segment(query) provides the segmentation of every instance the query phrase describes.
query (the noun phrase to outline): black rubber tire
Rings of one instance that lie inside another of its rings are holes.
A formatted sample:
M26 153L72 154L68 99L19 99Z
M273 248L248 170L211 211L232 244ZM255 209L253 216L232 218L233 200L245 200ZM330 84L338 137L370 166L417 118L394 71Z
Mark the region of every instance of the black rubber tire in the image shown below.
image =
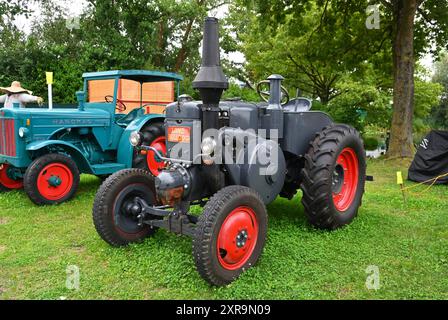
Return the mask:
M75 162L69 156L62 154L55 153L53 154L47 154L35 159L27 169L24 176L24 189L29 198L37 205L50 205L59 204L68 201L74 197L78 189L80 178L79 170ZM38 176L45 167L53 163L59 163L63 164L69 168L73 176L73 181L71 189L63 198L56 200L51 200L46 198L38 191L37 184Z
M143 134L143 138L142 145L146 146L150 146L153 141L162 136L165 136L165 128L163 122L156 122L147 125L142 128L140 132ZM133 168L137 168L144 169L150 171L147 163L147 156L140 153L135 149L133 159Z
M302 203L305 209L305 213L309 222L317 228L333 230L348 224L357 216L358 210L362 203L362 199L365 188L366 165L364 145L359 133L354 128L347 125L337 124L328 127L318 134L312 143L305 157L305 165L301 173L301 188L303 192ZM358 159L358 183L356 193L352 202L346 211L340 212L335 206L333 201L332 186L333 173L335 169L337 158L344 148L352 148Z
M109 176L110 178L110 174L105 174L107 175L101 175L97 176L103 183Z
M196 228L196 233L193 239L193 255L196 266L199 273L206 281L215 286L221 286L229 284L233 281L243 272L256 264L263 250L266 241L268 222L268 218L266 208L259 194L255 191L249 188L242 186L229 186L220 190L209 200L204 209L203 213L199 218ZM218 258L217 241L218 235L222 225L226 218L235 208L241 206L247 206L253 209L256 215L259 228L257 242L252 254L245 264L240 268L236 270L229 270L224 268L220 263Z
M121 230L116 225L116 217L114 211L116 202L122 191L131 186L133 188L137 187L143 189L147 192L136 191L150 204L155 204L155 191L154 178L148 171L141 169L125 169L114 174L107 178L100 187L95 197L92 214L95 227L102 239L111 245L116 247L125 246L131 243L137 243L154 234L157 229L148 225L138 227L136 222L134 226L137 232L132 233Z
M7 188L0 183L0 193L1 193L12 191L8 188Z

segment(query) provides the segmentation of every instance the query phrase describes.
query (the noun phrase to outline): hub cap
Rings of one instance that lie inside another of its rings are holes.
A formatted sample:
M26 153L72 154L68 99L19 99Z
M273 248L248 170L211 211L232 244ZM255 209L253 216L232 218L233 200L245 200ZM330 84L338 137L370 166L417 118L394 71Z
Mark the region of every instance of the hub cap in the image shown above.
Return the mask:
M0 165L0 184L9 189L19 189L23 187L23 183L22 179L19 180L15 180L11 178L9 173L10 167L8 164L2 164L4 165Z
M147 156L147 164L150 171L154 176L158 176L161 170L165 167L165 163L152 151L148 151ZM153 141L150 146L156 149L161 153L166 156L166 149L165 136L161 136Z
M65 165L61 163L54 163L46 166L40 173L37 179L37 187L40 194L46 199L55 201L59 200L63 198L68 194L69 194L72 188L74 179L71 170Z
M142 184L132 184L125 187L117 196L113 205L113 220L115 228L120 232L127 234L136 234L144 230L144 226L139 224L139 216L142 210L141 206L135 201L135 197L139 197L150 203L154 202L150 196L152 192L148 187Z
M337 210L341 212L347 211L350 207L355 197L358 185L359 175L359 167L357 155L352 148L345 148L338 157L334 172L333 171L332 185L333 201Z
M258 225L255 212L250 207L240 206L233 210L227 217L221 226L218 236L217 241L218 259L223 268L230 270L235 270L244 266L251 256L255 248L258 236Z

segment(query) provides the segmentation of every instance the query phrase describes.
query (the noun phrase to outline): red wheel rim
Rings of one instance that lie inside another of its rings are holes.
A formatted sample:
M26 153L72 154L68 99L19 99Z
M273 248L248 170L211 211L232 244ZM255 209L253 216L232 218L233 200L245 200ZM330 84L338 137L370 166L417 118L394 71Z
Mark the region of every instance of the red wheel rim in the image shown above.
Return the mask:
M147 164L150 171L154 176L158 176L161 170L165 167L165 162L160 159L157 156L153 151L148 151L147 156ZM166 149L165 136L161 136L156 139L152 142L150 146L154 148L164 155L166 155Z
M251 256L256 246L259 230L255 212L250 207L240 206L233 210L227 217L221 226L217 240L217 249L218 259L222 267L229 270L236 270L244 266Z
M9 165L7 164L3 164L2 168L0 170L0 184L9 189L21 189L23 186L23 181L22 179L18 180L15 180L9 177L8 174Z
M359 169L358 158L355 152L352 148L345 148L338 157L334 176L333 177L333 188L335 185L335 175L339 178L338 182L340 185L337 190L333 190L333 201L335 206L338 211L342 212L347 211L350 207L355 197L357 190L358 186L359 174ZM342 171L338 174L338 169Z
M65 197L71 191L73 184L73 174L69 168L65 165L61 163L54 163L46 166L40 173L37 179L37 187L39 192L42 196L48 200L56 201L61 199Z

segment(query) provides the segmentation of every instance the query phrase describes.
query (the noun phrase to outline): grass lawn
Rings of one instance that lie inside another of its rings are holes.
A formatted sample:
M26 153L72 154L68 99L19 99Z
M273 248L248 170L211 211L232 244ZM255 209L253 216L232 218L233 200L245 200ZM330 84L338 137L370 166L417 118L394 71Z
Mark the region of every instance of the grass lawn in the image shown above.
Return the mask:
M162 231L143 243L120 249L112 248L100 239L93 226L91 215L92 201L101 180L91 176L83 176L79 193L73 201L56 207L35 207L22 191L0 194L0 299L128 299L432 299L448 299L448 186L435 186L426 194L409 196L405 205L396 182L396 170L406 170L404 165L377 160L369 162L368 174L375 176L375 182L368 182L362 208L357 219L349 226L333 232L315 230L307 224L300 201L300 194L291 201L279 199L268 207L269 215L268 241L261 259L256 267L251 269L228 287L214 288L205 283L197 273L191 255L191 240ZM78 265L80 272L80 290L66 289L66 270L69 265ZM373 264L380 269L380 290L368 290L365 285L367 276L366 269Z

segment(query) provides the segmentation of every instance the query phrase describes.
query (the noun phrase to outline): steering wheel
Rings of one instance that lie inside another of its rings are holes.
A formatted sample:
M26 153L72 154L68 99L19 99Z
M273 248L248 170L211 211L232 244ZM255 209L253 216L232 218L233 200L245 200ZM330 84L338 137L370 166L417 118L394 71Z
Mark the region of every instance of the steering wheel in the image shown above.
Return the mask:
M258 83L256 89L258 94L264 102L269 102L270 94L270 82L269 80L265 80ZM282 106L287 104L290 100L290 98L287 90L285 87L281 86L281 104ZM266 85L268 86L268 90L262 90L264 85L265 87Z
M127 107L121 100L117 99L116 111L117 110L119 112L125 112L127 109ZM112 103L114 99L115 98L111 95L106 95L105 97L105 101L108 103Z

